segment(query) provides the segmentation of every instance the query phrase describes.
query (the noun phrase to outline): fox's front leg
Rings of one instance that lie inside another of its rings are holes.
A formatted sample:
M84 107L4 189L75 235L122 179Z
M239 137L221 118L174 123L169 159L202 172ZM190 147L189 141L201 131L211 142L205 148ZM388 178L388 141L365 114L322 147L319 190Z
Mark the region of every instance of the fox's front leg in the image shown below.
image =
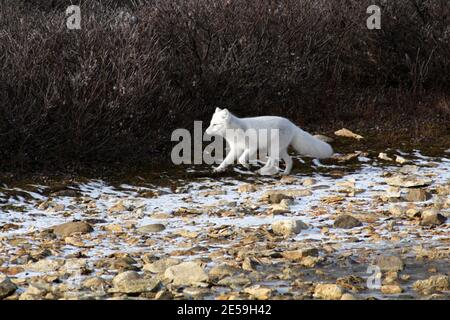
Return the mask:
M247 159L249 155L250 151L249 149L245 149L241 156L239 157L238 162L243 166L248 169L250 168L250 166L247 161Z
M239 156L238 162L246 168L249 169L250 167L250 162L256 159L257 151L257 149L255 148L247 148L247 150L246 148L240 157Z
M233 163L238 156L238 150L236 149L230 149L230 151L227 155L223 161L218 167L214 169L214 172L221 172L225 171L227 166L233 164Z

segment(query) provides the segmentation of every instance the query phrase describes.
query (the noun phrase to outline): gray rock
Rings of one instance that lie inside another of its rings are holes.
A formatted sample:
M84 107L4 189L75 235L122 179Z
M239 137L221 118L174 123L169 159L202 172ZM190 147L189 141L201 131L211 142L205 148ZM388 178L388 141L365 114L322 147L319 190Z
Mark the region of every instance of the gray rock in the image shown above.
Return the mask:
M82 286L85 288L87 288L93 290L101 290L108 286L108 282L106 280L99 277L90 277L92 278L88 278L82 282Z
M291 250L282 252L282 256L288 260L299 261L306 257L316 257L320 254L317 248L301 248L303 249Z
M344 292L343 291L341 287L335 284L317 284L314 291L314 298L324 299L325 300L340 300Z
M345 293L341 296L340 300L358 300L355 296L349 293Z
M150 279L144 278L134 271L126 271L119 274L113 279L113 283L114 287L110 292L118 292L130 294L135 293L151 292L156 291L159 289L160 280L151 278Z
M407 194L406 196L406 200L412 202L422 201L426 201L430 199L431 198L431 194L424 189L420 188L412 188L410 189L409 189Z
M300 220L277 220L279 221L274 221L271 226L272 227L272 231L276 234L288 236L289 235L296 234L300 233L302 229L308 229L308 227L305 223Z
M109 268L116 270L125 271L132 270L136 271L140 269L134 265L137 263L132 257L126 256L124 257L117 257L113 259L110 260L110 264Z
M52 272L58 270L64 263L65 262L61 260L49 259L42 259L38 261L37 262L26 265L24 268L29 271L38 272Z
M293 198L287 195L280 193L272 193L274 194L270 194L268 198L268 202L271 204L279 204L282 200L287 199L292 200Z
M407 210L406 211L406 216L411 219L420 218L422 213L421 212L419 209L415 208L411 208Z
M243 286L247 285L251 283L251 281L248 277L242 276L231 276L221 279L218 283L218 285L222 286L226 286L234 288Z
M43 285L39 284L35 283L37 284L30 284L26 290L20 295L19 300L40 300L44 299L44 298L48 292L47 288Z
M198 263L192 262L183 262L183 263L167 268L164 274L165 278L173 282L174 285L197 285L202 282L206 282L210 279L208 275Z
M419 167L416 165L403 165L399 170L400 173L405 174L417 174L419 171Z
M404 207L396 205L394 205L389 208L389 213L396 217L399 217L404 215L406 211L406 209Z
M400 187L409 188L422 187L431 185L432 181L430 178L417 176L418 175L397 175L385 179L385 181L388 185Z
M83 234L88 233L93 231L93 229L91 225L85 222L81 221L76 221L74 222L70 222L54 226L50 228L54 233L55 234L61 237L66 237L76 233L80 233Z
M267 191L261 196L260 201L264 202L268 202L272 204L276 203L280 203L282 199L290 199L308 196L312 195L312 191L308 189L281 189L277 190L269 190Z
M237 273L239 272L239 268L233 267L227 264L220 264L222 265L214 266L209 272L209 276L212 278L221 279L227 276L232 276Z
M351 228L358 227L362 225L361 221L350 215L344 214L342 214L337 217L334 223L334 227L337 228L349 229Z
M376 261L376 265L383 271L399 271L403 270L404 266L404 264L400 257L394 256L379 256Z
M77 197L81 196L81 193L75 190L71 189L66 189L64 190L56 191L51 194L54 197Z
M137 232L145 234L148 233L154 233L159 232L165 230L166 227L162 224L150 224L138 228L137 231Z
M312 178L306 178L302 181L302 185L306 187L309 187L315 184L316 184L316 180Z
M163 258L154 262L145 264L143 268L144 271L147 271L153 273L162 273L166 271L166 269L172 266L176 265L180 263L180 260L172 258Z
M438 225L442 224L446 222L447 218L439 213L438 210L433 208L433 209L426 210L422 213L421 218L421 222L419 223L423 226Z
M449 289L450 281L450 280L449 276L445 275L435 275L423 280L417 280L413 285L413 289L417 291L419 291L426 294L430 294L435 292L438 291L445 291Z
M404 291L403 288L398 285L394 284L390 284L386 285L382 285L381 288L381 292L384 294L390 294L397 295L403 292Z
M17 290L17 286L12 282L10 278L5 275L1 273L0 274L0 299L2 299L11 295Z
M255 192L257 191L257 187L253 184L246 183L242 184L238 187L238 192L243 193L248 193Z

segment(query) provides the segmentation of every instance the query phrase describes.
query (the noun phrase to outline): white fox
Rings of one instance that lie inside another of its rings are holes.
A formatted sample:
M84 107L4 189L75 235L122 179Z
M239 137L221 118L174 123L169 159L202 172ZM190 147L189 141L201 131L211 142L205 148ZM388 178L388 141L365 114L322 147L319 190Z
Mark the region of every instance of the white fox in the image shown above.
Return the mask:
M227 109L216 108L211 120L210 125L206 130L206 134L221 136L229 143L230 150L223 161L214 171L219 172L223 171L237 159L240 164L248 168L248 160L255 158L258 152L267 154L267 162L265 167L261 169L261 173L270 166L273 160L281 158L285 163L284 175L288 175L291 171L293 163L292 159L287 150L291 144L301 155L317 158L327 158L333 156L333 150L331 146L299 128L286 118L274 116L266 116L247 118L239 118L230 113ZM278 133L275 138L271 137L264 139L259 138L256 143L248 143L248 136L244 133L253 130L257 132L262 130L269 131L275 129Z

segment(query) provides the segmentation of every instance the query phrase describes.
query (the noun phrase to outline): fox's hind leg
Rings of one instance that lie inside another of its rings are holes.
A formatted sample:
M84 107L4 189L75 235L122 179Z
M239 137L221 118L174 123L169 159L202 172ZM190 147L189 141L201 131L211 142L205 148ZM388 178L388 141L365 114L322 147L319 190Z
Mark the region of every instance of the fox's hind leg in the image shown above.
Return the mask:
M278 169L276 165L275 164L275 160L270 157L267 157L266 163L264 167L258 170L258 172L262 175L274 175L278 173Z

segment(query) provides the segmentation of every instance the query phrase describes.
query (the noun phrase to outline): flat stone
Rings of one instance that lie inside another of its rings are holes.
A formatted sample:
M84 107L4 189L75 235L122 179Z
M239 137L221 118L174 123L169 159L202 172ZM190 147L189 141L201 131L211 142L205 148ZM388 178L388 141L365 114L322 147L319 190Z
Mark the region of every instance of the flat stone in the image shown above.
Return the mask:
M2 299L11 295L17 290L17 286L13 283L9 277L1 273L0 274L0 299Z
M257 187L253 184L244 183L246 184L241 184L238 188L238 192L243 193L248 193L255 192L257 191Z
M381 292L384 294L399 294L403 292L403 289L398 285L385 285L381 286Z
M401 258L397 256L381 256L376 259L376 265L383 271L399 271L403 270L404 266L404 264Z
M360 135L355 133L348 129L344 128L341 129L336 131L333 133L337 136L345 137L350 138L356 139L359 140L364 138Z
M420 224L423 226L439 225L445 223L447 219L447 218L439 213L438 210L433 208L433 209L426 210L422 212L421 216L421 220Z
M303 197L312 195L312 191L308 189L281 189L279 190L271 190L267 191L261 196L260 201L267 202L271 203L271 204L275 203L279 203L284 199L291 199L299 197Z
M164 273L164 277L169 280L173 282L174 285L197 285L202 282L206 282L209 281L209 277L203 269L198 263L192 262L183 262L183 263L167 268Z
M40 300L44 299L44 298L48 292L47 288L44 286L40 284L30 284L26 290L20 295L19 300Z
M157 291L160 281L157 279L149 278L151 279L144 278L134 271L125 271L125 272L118 274L113 280L114 287L112 291L117 292L125 293L129 294L134 293L150 292Z
M408 188L412 188L428 186L432 184L432 180L430 178L426 177L422 177L415 175L396 175L392 177L390 177L385 179L385 181L388 185L393 186Z
M205 190L207 191L203 191L199 192L199 196L208 197L221 195L225 195L227 192L224 190Z
M244 276L230 276L222 279L218 282L218 285L223 286L234 287L238 287L247 285L251 283L251 281L248 277Z
M431 194L424 189L420 188L413 188L409 189L406 196L406 200L412 202L417 202L426 201L430 199L431 198Z
M392 161L394 160L385 153L379 153L378 158L380 158L382 160L388 161Z
M93 231L93 229L91 225L85 222L81 221L75 221L73 222L69 222L51 227L50 229L54 231L52 232L58 236L59 236L64 238L76 233L82 234L89 233Z
M166 269L170 267L175 265L180 264L180 260L172 258L163 258L158 260L151 263L148 263L144 265L143 270L146 271L154 273L162 273L166 271Z
M309 187L314 185L315 183L316 185L316 180L312 178L306 178L302 181L302 185L306 187Z
M341 297L340 300L357 300L357 298L353 295L348 293L344 293Z
M108 282L106 280L99 277L92 277L83 281L82 286L86 288L88 288L92 290L100 290L104 288L108 285Z
M437 291L444 291L449 289L450 281L450 280L449 276L445 275L435 275L423 280L417 280L413 285L413 289L417 291L419 291L423 293L429 294L433 293Z
M305 267L308 268L314 268L317 264L318 263L322 261L323 259L319 257L311 256L305 256L307 257L303 257L300 261L300 264Z
M314 298L317 298L325 300L338 300L342 298L343 292L340 286L339 286L335 284L317 284L314 291Z
M122 233L124 230L122 226L118 224L110 224L106 226L105 225L105 230L110 231L108 232L118 233Z
M258 300L266 300L270 298L272 291L270 288L263 287L258 285L250 287L244 289L244 292L247 293L253 297Z
M209 272L209 276L212 278L221 279L227 276L232 276L238 273L239 272L239 268L233 267L227 264L220 264L222 265L214 266Z
M395 160L397 163L404 164L409 162L409 161L401 156L397 155Z
M297 234L301 232L301 230L308 229L308 227L305 223L300 220L277 220L279 221L274 221L271 226L272 227L272 231L276 234L288 236L289 235Z
M282 176L280 180L279 181L280 185L281 184L287 185L296 183L298 181L295 177L291 176Z
M80 192L77 191L72 189L68 189L64 190L56 191L50 194L54 197L77 197L81 196Z
M310 256L317 257L319 253L318 249L314 248L304 248L306 249L302 249L287 251L282 252L282 256L287 259L290 260L296 261L297 260L301 260L306 257Z
M290 211L289 206L280 202L281 203L273 204L271 205L270 209L270 213L275 215L279 215L287 213L291 212ZM287 199L283 199L282 201L286 200Z
M339 228L348 229L361 226L362 225L361 221L350 215L344 214L342 214L337 217L333 224L335 228Z
M394 205L389 208L389 213L396 217L400 217L404 215L406 211L407 210L403 207L396 205Z
M148 225L142 226L137 229L136 231L143 234L150 233L154 233L159 232L165 230L166 227L162 224L150 224Z
M420 218L421 216L421 211L419 209L415 208L408 208L410 209L406 210L406 215L407 217L412 219L416 218Z
M128 211L128 208L124 205L122 201L120 201L108 209L109 214L110 213L114 213Z
M36 272L50 272L58 270L64 263L65 262L61 260L49 259L42 259L38 261L37 262L26 265L24 267L26 270Z

